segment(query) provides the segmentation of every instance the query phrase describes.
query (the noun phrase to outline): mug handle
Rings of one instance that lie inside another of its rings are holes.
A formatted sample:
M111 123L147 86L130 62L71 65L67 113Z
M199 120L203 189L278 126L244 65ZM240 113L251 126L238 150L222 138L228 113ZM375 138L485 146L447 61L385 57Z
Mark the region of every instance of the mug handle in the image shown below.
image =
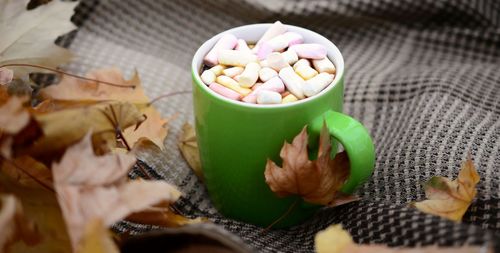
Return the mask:
M335 138L344 148L350 161L350 174L340 191L347 194L353 193L357 187L363 183L369 178L373 171L375 163L375 155L373 142L367 130L361 123L349 116L335 111L330 110L315 119L308 125L309 138L309 142L312 147L317 147L320 132L325 122L331 137ZM335 156L337 152L337 146L332 144L331 158Z

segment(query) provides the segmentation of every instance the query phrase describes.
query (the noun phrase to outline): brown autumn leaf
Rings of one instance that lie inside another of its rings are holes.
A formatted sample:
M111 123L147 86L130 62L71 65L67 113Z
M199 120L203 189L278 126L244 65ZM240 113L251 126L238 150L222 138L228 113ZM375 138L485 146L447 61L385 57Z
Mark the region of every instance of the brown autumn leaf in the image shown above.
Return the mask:
M130 88L118 87L101 83L73 78L68 76L63 76L62 80L58 84L50 86L41 90L41 96L45 99L69 101L73 100L96 101L108 101L113 100L130 102L141 108L141 112L146 116L147 120L137 128L131 127L124 130L124 136L131 146L141 137L146 137L150 139L161 148L164 149L163 141L168 133L167 120L161 118L161 114L151 105L149 104L150 100L145 94L137 71L130 80L126 80L120 70L112 68L90 71L86 77L101 81L113 83L129 86L133 86L136 88Z
M174 203L182 194L174 187L164 181L148 181L138 180L127 182L127 175L136 160L132 154L116 153L97 156L93 152L91 137L89 132L80 142L67 148L60 162L53 164L52 168L53 172L54 184L74 250L82 238L85 224L98 217L107 227L132 213L141 211L161 202Z
M29 217L36 225L42 237L42 241L34 245L27 245L19 240L11 245L11 252L33 253L45 252L62 253L71 252L71 246L66 230L65 224L55 195L53 190L42 187L27 187L20 184L12 178L0 171L0 192L10 193L16 196L22 204L25 217Z
M119 253L119 250L116 245L112 239L110 232L106 226L104 225L102 221L98 219L94 219L87 223L85 227L85 231L82 239L76 251L78 253Z
M110 145L116 143L116 131L130 127L134 127L145 120L144 115L140 113L136 106L127 102L110 102L108 103L100 103L95 105L56 111L49 113L35 113L33 117L42 130L43 134L41 138L28 142L24 142L19 145L13 145L14 155L29 155L39 160L50 159L49 163L55 157L59 157L68 146L77 142L92 128L94 135L102 135L100 139L108 140L106 143Z
M198 177L203 180L203 174L201 166L199 151L197 142L196 135L194 128L189 123L185 123L182 128L182 132L179 139L178 143L177 143L182 155Z
M30 221L25 217L21 203L14 195L8 194L0 194L0 252L9 252L13 243L20 241L23 241L27 245L34 245L40 242L42 237L35 225L32 221Z
M342 225L336 224L337 225L332 225L316 234L315 239L315 249L316 253L471 253L475 252L480 253L491 253L494 251L490 248L473 246L451 247L443 247L431 246L411 248L393 248L378 244L362 245L354 243L354 242L350 234L342 228Z
M320 141L317 160L313 161L309 160L307 148L308 138L306 127L296 136L291 144L285 142L280 154L284 164L281 168L272 161L268 159L266 166L265 173L266 183L270 186L271 190L279 196L285 196L293 194L299 195L307 202L324 205L328 205L334 202L336 194L339 190L349 175L349 162L345 152L337 154L333 160L330 158L331 146L330 138L325 124L320 135Z
M44 187L53 189L52 174L51 170L42 163L36 160L29 156L21 156L9 160L4 158L1 162L1 171L10 177L21 185L31 187L42 187L43 184Z
M477 192L475 185L480 181L480 176L476 170L472 160L469 157L466 162L462 165L461 169L457 178L453 181L445 177L435 176L425 183L424 187L427 199L419 202L410 203L411 205L423 212L439 216L454 221L460 221L470 205Z

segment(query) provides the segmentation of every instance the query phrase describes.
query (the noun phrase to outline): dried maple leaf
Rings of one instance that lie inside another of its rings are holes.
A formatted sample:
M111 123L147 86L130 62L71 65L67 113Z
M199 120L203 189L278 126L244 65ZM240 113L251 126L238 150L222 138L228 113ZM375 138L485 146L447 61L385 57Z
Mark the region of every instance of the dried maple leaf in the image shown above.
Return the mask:
M24 186L35 187L43 187L49 189L53 189L52 178L52 172L42 163L28 156L21 156L10 160L4 159L1 164L1 171L15 180L15 181Z
M132 213L141 211L161 202L173 203L181 196L180 192L174 187L163 181L147 181L139 180L127 182L127 174L136 160L133 155L120 153L108 154L98 157L93 152L90 134L88 134L78 143L68 148L59 163L54 163L52 167L55 188L73 246L75 249L82 237L85 224L94 219L99 217L107 227Z
M266 183L270 186L271 190L279 196L286 196L292 194L300 195L305 201L316 204L327 205L333 202L337 193L349 175L349 162L345 152L337 154L334 160L330 159L331 146L330 137L327 130L326 125L324 125L320 135L320 141L317 160L313 161L309 160L307 147L308 137L305 127L294 139L292 144L285 143L280 153L283 163L282 169L272 161L268 159L266 166L265 173Z
M6 192L15 195L21 202L25 216L30 218L36 225L42 236L43 234L43 240L35 245L28 245L18 241L11 246L11 252L33 253L46 252L71 252L71 246L67 234L65 225L54 191L43 188L26 187L13 179L0 172L0 192Z
M108 229L103 223L100 219L94 219L89 222L85 227L85 231L81 242L76 252L81 253L119 253L118 249L112 238Z
M425 192L428 199L423 201L417 202L410 204L423 212L440 216L453 221L460 221L470 205L477 192L475 188L476 184L479 182L480 178L471 159L469 158L462 166L457 179L453 180L443 177L434 176L424 185Z
M74 12L73 10L78 2L65 2L57 0L30 10L26 9L27 1L23 0L17 1L0 1L0 8L2 14L0 17L0 33L2 36L0 43L0 65L15 63L44 65L46 67L55 67L68 61L71 57L70 51L61 47L55 45L54 42L59 36L76 28L71 22L70 19ZM25 76L34 69L25 67L11 67L14 71L16 77ZM37 68L37 72L42 71Z
M4 252L9 251L12 244L17 241L22 240L27 245L35 245L41 241L41 236L34 223L26 219L20 202L16 198L15 196L8 194L0 194L0 228L2 228L0 231L0 252Z
M179 150L180 148L181 153L189 165L193 170L198 177L198 178L203 179L203 174L201 166L199 151L197 141L196 134L194 128L189 123L185 123L182 128L182 132L179 139L178 144Z
M129 127L134 127L144 121L145 117L137 108L134 104L123 102L110 102L108 103L99 103L95 105L57 111L50 113L33 114L33 117L42 130L43 136L35 141L28 142L21 145L14 145L13 149L16 155L21 155L26 154L40 160L57 157L70 145L75 143L79 140L91 129L95 135L104 135L109 142L106 143L116 143L116 132Z
M433 246L410 248L392 248L382 245L373 244L367 245L361 245L354 243L354 242L351 236L347 231L343 229L341 225L337 224L338 225L332 225L316 234L315 239L315 251L318 253L470 253L474 252L481 253L479 252L492 253L494 250L484 247L469 246L455 247L439 247Z
M120 70L113 68L102 69L91 71L86 77L101 81L136 87L130 88L118 87L97 82L84 80L66 76L63 77L60 83L48 87L41 90L40 94L44 99L59 100L63 100L104 101L116 100L117 101L125 101L140 105L141 111L148 119L136 129L132 127L124 130L124 135L127 141L132 145L142 137L146 137L150 139L163 150L164 148L163 141L168 134L167 122L155 108L149 104L149 99L145 94L144 90L141 85L141 81L136 71L130 80L126 80Z

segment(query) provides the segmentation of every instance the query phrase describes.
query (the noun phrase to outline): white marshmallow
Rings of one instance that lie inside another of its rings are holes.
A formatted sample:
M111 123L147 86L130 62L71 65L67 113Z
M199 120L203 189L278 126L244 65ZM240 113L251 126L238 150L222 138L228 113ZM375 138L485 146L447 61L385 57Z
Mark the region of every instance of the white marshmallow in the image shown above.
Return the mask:
M294 69L298 68L298 67L303 65L307 66L311 66L309 61L306 59L301 59L297 61L293 66Z
M282 80L277 76L272 78L264 83L258 86L254 84L255 89L249 94L245 96L242 100L243 101L249 103L256 103L257 99L258 92L261 90L266 90L273 91L279 93L284 92L285 90L285 85L284 85Z
M207 54L204 58L204 63L208 66L213 66L218 64L218 54L220 50L227 49L232 49L236 46L237 42L237 38L234 35L230 34L225 34L219 39L213 47Z
M222 71L223 74L232 78L240 74L244 71L244 68L242 67L230 67L232 68L228 68Z
M289 91L295 96L300 99L304 99L304 95L302 90L304 85L305 85L305 81L297 74L295 72L292 67L289 66L284 68L279 71L279 76L284 83L288 90Z
M264 90L260 90L258 93L257 98L257 103L260 104L280 104L282 99L281 94L278 93L273 91Z
M223 71L226 67L222 65L216 65L212 67L209 70L211 71L217 76L221 75Z
M330 74L334 74L336 73L336 69L334 65L328 58L328 57L323 58L325 59L317 60L312 60L314 68L319 72L325 72Z
M301 65L296 68L295 67L295 72L305 80L308 80L312 78L318 74L318 72L313 68L309 66L305 65Z
M261 81L265 82L278 75L277 71L274 70L274 69L267 67L262 67L259 72L259 76L261 80Z
M259 64L255 62L251 62L246 65L246 66L244 70L239 77L238 80L240 86L248 88L253 86L259 78L259 71L261 68Z
M257 62L257 56L253 54L250 52L243 51L229 50L220 50L218 54L218 61L220 64L234 66L239 66L243 67L247 65L248 63L253 62Z
M284 57L284 58L287 63L291 65L298 61L298 56L295 51L291 50L288 50L280 54Z
M205 70L200 76L200 77L205 84L208 85L212 84L216 80L216 76L215 73L209 70Z
M269 67L269 64L267 60L262 60L260 61L259 62L260 66L263 67Z
M289 66L289 65L285 60L281 53L275 52L270 54L269 54L266 60L270 68L272 68L277 71L279 71L284 68Z
M265 59L270 53L284 50L288 46L288 42L284 36L283 35L279 35L267 41L262 43L259 47L258 52L257 50L257 55L259 59Z
M326 73L321 73L319 74L313 78L306 81L306 83L303 87L304 94L308 97L314 96L320 92L332 82L334 78L334 75Z
M237 46L236 44L235 50L242 51L252 52L251 51L251 50L248 46L248 45L245 40L241 39L238 39L237 42Z

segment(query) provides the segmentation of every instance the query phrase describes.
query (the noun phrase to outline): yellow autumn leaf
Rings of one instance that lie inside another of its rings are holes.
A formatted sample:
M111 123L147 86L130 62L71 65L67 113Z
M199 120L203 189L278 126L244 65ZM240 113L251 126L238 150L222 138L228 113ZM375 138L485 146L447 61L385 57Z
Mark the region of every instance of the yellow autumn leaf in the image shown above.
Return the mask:
M179 150L180 148L181 153L189 165L193 170L198 177L198 178L203 179L203 174L201 166L199 151L197 142L196 135L194 128L189 123L185 123L182 128L182 132L179 139L178 144Z
M422 212L439 216L454 221L460 221L470 205L477 193L476 186L480 179L480 178L470 157L462 166L457 178L453 181L444 177L432 177L424 186L427 199L419 202L412 203L412 205Z
M76 252L79 253L119 253L119 250L113 240L108 229L100 219L94 219L87 223L85 227L85 231L82 239Z
M432 246L408 248L394 248L379 244L356 244L349 233L340 226L342 225L338 224L336 225L331 225L324 230L318 232L315 237L315 249L317 253L492 253L493 249L486 247L468 246L454 247L442 247Z

